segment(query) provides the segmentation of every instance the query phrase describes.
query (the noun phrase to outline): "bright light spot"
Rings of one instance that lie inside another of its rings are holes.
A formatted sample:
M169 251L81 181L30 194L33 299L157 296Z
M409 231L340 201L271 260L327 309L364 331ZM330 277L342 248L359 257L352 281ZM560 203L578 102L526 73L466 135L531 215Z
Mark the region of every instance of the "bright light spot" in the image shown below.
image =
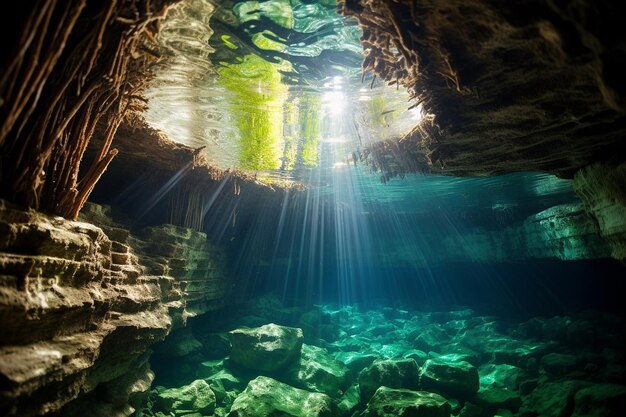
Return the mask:
M336 136L332 137L326 137L321 139L322 142L331 143L344 143L348 142L348 139L345 137L347 136Z
M324 88L329 89L337 90L341 90L343 88L343 84L345 80L344 77L339 76L335 76L330 79L324 83Z
M344 162L337 162L333 164L333 169L341 169L347 166L348 165Z
M322 94L322 102L324 109L333 115L338 115L342 113L346 105L346 96L342 91L334 90L332 91L327 91Z

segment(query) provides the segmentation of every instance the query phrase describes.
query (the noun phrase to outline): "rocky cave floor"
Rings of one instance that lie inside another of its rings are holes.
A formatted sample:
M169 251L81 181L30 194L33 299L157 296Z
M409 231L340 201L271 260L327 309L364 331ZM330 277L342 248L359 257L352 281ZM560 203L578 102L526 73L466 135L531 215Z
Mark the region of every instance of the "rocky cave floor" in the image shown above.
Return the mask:
M156 348L151 363L157 377L142 415L146 417L183 416L191 417L212 416L245 417L278 416L441 417L445 416L482 417L537 416L546 417L621 416L626 406L626 373L625 326L621 317L602 312L587 312L573 316L537 317L521 322L480 315L469 309L440 312L409 311L387 307L367 310L347 305L324 305L311 308L285 307L273 296L263 296L234 311L213 313L190 320L190 326L176 331Z

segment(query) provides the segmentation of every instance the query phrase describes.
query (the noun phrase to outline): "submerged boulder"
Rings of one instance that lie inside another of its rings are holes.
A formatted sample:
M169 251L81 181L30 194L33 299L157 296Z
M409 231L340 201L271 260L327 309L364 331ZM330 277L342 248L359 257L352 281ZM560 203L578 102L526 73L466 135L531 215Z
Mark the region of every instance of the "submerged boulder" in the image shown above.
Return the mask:
M502 388L511 390L515 390L518 386L524 375L524 371L519 367L507 364L494 364L491 363L482 365L478 369L481 387L491 387Z
M357 374L376 360L381 357L373 353L361 352L357 352L353 351L347 352L339 351L334 354L335 358L343 363L355 374Z
M562 376L577 370L583 371L585 363L584 359L585 358L569 354L557 353L550 353L542 357L541 361L541 365L545 371L554 376Z
M377 360L361 372L358 379L362 402L367 402L374 394L379 387L384 386L391 388L418 389L419 383L419 369L417 363L412 359L388 359L384 360Z
M172 413L176 416L181 416L191 414L195 412L206 414L212 414L215 409L216 401L215 395L206 381L202 380L194 380L191 384L179 388L157 389L156 402L158 409L167 413Z
M475 398L476 403L484 409L489 411L494 412L500 409L507 409L515 412L520 408L522 401L520 395L515 391L501 388L489 387L478 392Z
M464 397L468 397L476 393L479 388L479 378L477 369L469 363L464 361L454 362L443 362L430 359L425 362L421 371L420 378L421 389L432 389L456 396Z
M383 386L378 388L368 403L366 409L361 413L360 417L450 417L451 407L444 397L440 395L423 391L415 391L404 389L394 389Z
M301 359L293 366L288 371L290 381L304 388L312 391L325 393L332 397L341 397L349 384L349 377L350 371L343 363L333 358L325 349L310 345L304 344L302 347Z
M231 353L230 357L233 362L246 368L269 372L278 370L298 360L300 356L303 339L303 333L301 329L276 325L277 324L268 324L260 327L247 329L237 329L229 332L229 338L231 345Z
M324 394L310 392L290 386L267 377L260 376L249 382L246 388L235 400L227 417L265 417L269 416L292 417L336 417L336 408L331 398Z
M529 395L525 397L521 413L525 413L533 415L539 415L549 417L562 417L571 414L575 395L580 390L589 386L590 384L584 381L571 380L567 381L551 382L540 384Z
M626 386L611 384L595 384L589 387L585 388L578 391L575 396L575 403L573 417L616 417L624 415L626 408Z

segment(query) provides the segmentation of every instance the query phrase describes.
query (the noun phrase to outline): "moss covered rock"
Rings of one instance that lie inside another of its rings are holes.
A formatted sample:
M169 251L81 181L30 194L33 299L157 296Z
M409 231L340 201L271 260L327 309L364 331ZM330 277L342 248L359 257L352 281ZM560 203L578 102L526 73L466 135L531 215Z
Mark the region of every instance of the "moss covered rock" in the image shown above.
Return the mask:
M589 387L585 388L578 391L575 396L574 412L572 417L614 417L623 416L626 412L626 386L611 384L595 384Z
M279 370L299 359L303 340L303 333L301 329L276 325L277 324L268 324L260 327L247 329L237 329L229 332L229 338L231 345L231 353L230 357L233 362L246 368L269 372Z
M416 362L412 359L388 359L384 360L377 360L361 372L358 379L362 402L367 402L374 394L379 387L384 386L391 388L418 389L419 383L419 369Z
M324 393L336 398L342 396L349 384L349 377L350 371L343 363L333 358L325 349L310 345L304 344L302 347L301 359L288 371L290 381L299 386L312 391Z
M589 382L572 380L572 381L551 382L540 384L533 390L531 394L525 397L521 412L538 415L549 417L563 417L571 414L573 407L574 397L578 391L590 385Z
M249 382L245 390L235 399L228 417L265 417L269 416L292 417L333 417L337 415L335 406L331 398L324 394L311 392L296 388L267 377L260 376Z
M420 384L423 389L432 389L456 396L463 397L467 397L471 396L477 392L479 388L479 378L477 369L469 363L464 361L454 362L443 362L430 359L425 362L421 371L420 378Z
M513 411L517 411L520 407L522 403L521 397L517 392L510 390L499 388L490 387L478 392L475 398L476 403L484 409L489 411L494 412L500 409L505 409Z
M216 402L216 398L208 383L203 380L194 380L191 384L179 388L161 389L157 389L156 403L160 410L168 413L172 413L176 416L181 416L199 412L205 414L212 414L215 409Z
M404 389L395 389L382 386L378 388L368 403L366 409L361 415L361 417L450 417L451 408L445 398L437 394L423 391L415 391Z

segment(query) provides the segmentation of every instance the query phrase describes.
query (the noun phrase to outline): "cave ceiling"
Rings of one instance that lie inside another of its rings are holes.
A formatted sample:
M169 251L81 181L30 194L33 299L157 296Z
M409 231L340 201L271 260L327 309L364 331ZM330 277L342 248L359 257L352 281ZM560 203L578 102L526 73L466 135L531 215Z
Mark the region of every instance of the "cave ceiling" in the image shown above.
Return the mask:
M566 177L593 161L618 159L623 152L624 119L623 84L615 75L624 59L623 37L609 2L581 2L570 6L547 2L517 2L513 5L486 1L350 1L338 5L333 1L271 0L266 2L185 0L169 12L157 40L165 58L156 70L156 76L146 94L150 104L145 116L150 125L167 133L174 140L203 151L210 163L221 168L237 168L265 178L327 183L324 173L359 161L374 169L382 181L412 172L462 176L485 176L520 171L544 171Z

